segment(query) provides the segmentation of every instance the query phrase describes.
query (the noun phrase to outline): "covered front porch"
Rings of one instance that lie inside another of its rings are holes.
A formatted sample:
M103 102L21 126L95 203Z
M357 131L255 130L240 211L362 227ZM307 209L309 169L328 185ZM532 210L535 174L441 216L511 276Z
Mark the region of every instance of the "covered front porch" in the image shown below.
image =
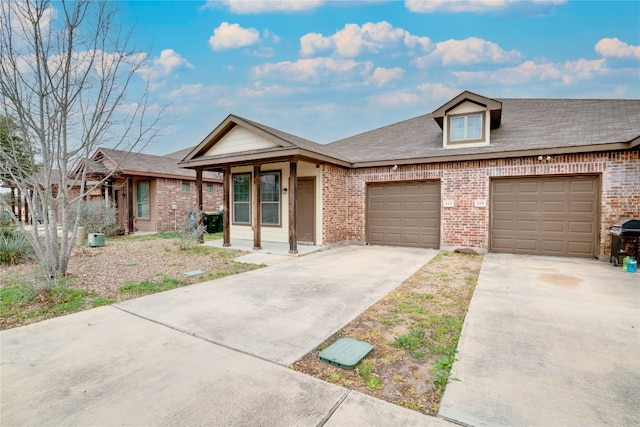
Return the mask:
M179 163L180 167L194 169L196 173L197 206L202 206L202 176L205 171L221 172L223 176L223 247L231 247L231 238L252 242L251 250L261 250L268 244L288 244L288 254L299 254L303 246L323 246L323 171L326 164L348 165L347 163L326 154L323 146L231 114Z

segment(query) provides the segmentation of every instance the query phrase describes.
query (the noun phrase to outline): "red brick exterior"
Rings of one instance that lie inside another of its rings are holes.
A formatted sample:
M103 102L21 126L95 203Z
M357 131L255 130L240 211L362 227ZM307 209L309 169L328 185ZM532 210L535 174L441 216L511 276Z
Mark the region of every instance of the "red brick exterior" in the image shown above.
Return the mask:
M195 181L180 180L163 178L157 178L155 184L155 201L152 197L152 205L150 209L155 210L155 231L161 232L174 229L175 221L179 225L181 221L185 219L190 209L194 208L197 202ZM203 184L203 211L206 213L217 213L223 203L223 189L221 183L213 183L204 181ZM185 192L182 188L182 183L189 184L189 191ZM174 203L178 206L174 218L174 212L171 208ZM212 192L206 192L207 185L212 185Z
M349 205L344 202L349 200L347 192L347 182L348 170L334 165L326 164L323 166L322 191L323 221L322 235L323 242L328 243L344 242L351 240L349 232L350 228L348 222L349 218Z
M608 259L610 248L610 237L608 232L612 224L621 218L628 217L640 218L640 153L636 151L626 151L552 156L550 160L540 160L536 157L423 164L401 166L395 171L390 167L367 168L348 170L332 166L325 166L323 183L324 223L323 237L326 244L345 240L362 242L366 240L366 183L374 182L421 180L439 180L441 184L441 200L454 200L454 207L441 207L441 247L453 247L466 246L489 250L489 238L490 180L494 177L503 177L565 175L591 175L600 177L600 224L599 257ZM474 207L474 200L486 200L486 207ZM346 176L346 192L340 180Z

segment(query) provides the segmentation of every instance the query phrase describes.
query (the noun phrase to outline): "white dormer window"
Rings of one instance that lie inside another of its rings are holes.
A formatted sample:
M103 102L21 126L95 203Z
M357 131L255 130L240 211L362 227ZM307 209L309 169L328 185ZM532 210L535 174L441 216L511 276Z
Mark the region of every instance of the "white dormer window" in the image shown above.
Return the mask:
M450 142L479 142L484 140L483 123L483 114L470 114L472 115L452 116L449 117L450 123L449 121L450 126L449 139Z
M442 131L442 138L443 148L462 148L486 146L491 144L491 131L500 127L502 112L502 102L465 91L433 112L432 116Z

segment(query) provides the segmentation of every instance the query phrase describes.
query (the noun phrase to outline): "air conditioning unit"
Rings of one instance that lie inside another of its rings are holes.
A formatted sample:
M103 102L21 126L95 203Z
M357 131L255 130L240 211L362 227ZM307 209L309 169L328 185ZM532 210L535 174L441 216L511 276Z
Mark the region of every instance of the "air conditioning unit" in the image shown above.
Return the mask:
M89 233L88 236L88 246L91 247L104 247L105 245L105 234L103 233Z

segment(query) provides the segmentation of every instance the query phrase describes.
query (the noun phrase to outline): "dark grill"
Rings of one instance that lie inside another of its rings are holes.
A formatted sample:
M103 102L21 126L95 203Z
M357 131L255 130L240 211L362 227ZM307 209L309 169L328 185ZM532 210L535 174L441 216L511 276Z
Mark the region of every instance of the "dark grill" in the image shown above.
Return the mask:
M621 219L613 225L610 232L611 236L611 250L610 261L615 265L620 265L620 257L632 255L638 260L638 243L640 235L640 220L634 219ZM624 249L628 246L633 246L633 252L629 253Z

